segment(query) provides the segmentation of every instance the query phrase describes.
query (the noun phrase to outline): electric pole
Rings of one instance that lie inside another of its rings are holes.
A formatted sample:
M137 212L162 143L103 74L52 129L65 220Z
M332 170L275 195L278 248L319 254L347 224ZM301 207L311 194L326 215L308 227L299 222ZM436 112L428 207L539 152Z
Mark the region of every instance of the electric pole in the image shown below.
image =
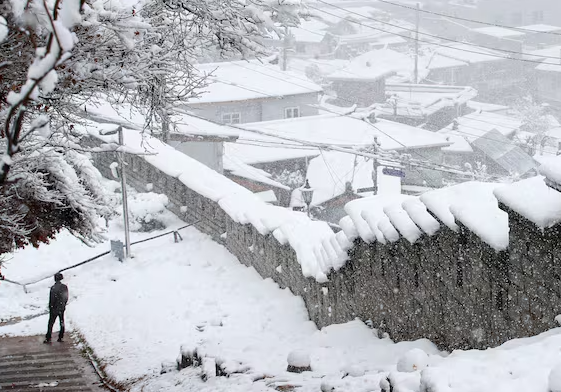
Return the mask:
M288 53L289 39L289 30L287 26L285 26L285 35L283 44L282 59L282 70L285 71L287 70L287 66L288 56L287 51Z
M415 39L414 37L415 45L415 54L414 75L414 82L416 85L419 81L419 72L418 68L419 52L419 36L420 14L420 3L417 3L416 8L417 8L416 13L416 18Z

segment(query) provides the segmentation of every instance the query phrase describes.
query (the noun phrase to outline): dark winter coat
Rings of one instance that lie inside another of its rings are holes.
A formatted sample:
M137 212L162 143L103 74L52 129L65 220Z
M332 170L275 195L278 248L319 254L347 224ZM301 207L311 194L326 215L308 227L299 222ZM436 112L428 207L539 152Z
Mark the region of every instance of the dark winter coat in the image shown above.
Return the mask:
M50 292L49 311L57 313L64 312L69 296L68 287L60 282L56 282L51 288Z

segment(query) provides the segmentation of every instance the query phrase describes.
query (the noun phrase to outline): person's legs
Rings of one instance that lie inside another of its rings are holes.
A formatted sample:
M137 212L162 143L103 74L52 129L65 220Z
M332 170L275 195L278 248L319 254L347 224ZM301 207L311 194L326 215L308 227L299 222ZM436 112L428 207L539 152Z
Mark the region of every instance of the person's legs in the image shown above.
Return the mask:
M61 342L64 336L65 329L64 314L64 310L60 312L59 311L58 318L59 316L60 328L58 340Z
M46 333L45 340L46 342L50 342L51 341L52 333L53 326L55 322L57 316L55 312L51 311L50 311L47 334Z

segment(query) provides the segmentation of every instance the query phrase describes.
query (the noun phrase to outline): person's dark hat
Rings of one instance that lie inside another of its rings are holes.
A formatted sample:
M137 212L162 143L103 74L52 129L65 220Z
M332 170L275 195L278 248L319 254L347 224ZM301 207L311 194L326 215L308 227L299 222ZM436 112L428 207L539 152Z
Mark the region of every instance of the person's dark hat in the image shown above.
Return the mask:
M55 281L57 282L62 280L63 278L63 274L61 273L56 273L54 276Z

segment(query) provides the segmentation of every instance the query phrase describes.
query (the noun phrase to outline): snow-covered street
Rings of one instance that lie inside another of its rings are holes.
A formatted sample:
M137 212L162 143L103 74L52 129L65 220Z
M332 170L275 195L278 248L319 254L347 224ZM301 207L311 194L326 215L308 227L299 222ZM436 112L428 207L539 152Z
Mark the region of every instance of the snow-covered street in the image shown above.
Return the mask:
M117 381L132 381L146 378L141 384L157 386L176 378L176 374L153 379L160 371L162 362L175 361L182 345L196 347L201 355L219 358L230 372L244 372L242 376L216 382L225 384L224 388L231 390L233 383L245 391L251 380L263 377L285 379L313 385L320 383L320 377L339 379L347 372L375 373L359 383L376 384L384 374L378 372L394 370L398 359L414 347L436 355L437 349L428 341L394 344L388 339L378 339L375 332L359 321L329 327L319 332L309 319L302 300L268 280L264 280L253 270L242 265L220 245L215 243L194 228L182 230L183 241L175 244L171 235L134 246L133 251L135 258L123 264L109 256L65 273L65 280L71 291L71 299L67 311L67 318L71 326L82 334L98 356L107 364L106 372ZM26 249L18 252L5 270L10 278L25 281L77 262L103 250L107 243L91 250L64 232L56 241L39 249ZM0 284L0 296L11 299L2 302L2 313L20 317L40 312L45 308L48 289L51 279L29 287L30 294L25 294L20 287L5 283ZM288 354L295 349L309 353L314 375L292 376L286 373ZM0 334L43 333L46 323L46 315L23 323L0 328ZM199 377L187 369L189 382L199 384ZM136 232L134 240L143 237ZM263 381L254 387L262 388Z

